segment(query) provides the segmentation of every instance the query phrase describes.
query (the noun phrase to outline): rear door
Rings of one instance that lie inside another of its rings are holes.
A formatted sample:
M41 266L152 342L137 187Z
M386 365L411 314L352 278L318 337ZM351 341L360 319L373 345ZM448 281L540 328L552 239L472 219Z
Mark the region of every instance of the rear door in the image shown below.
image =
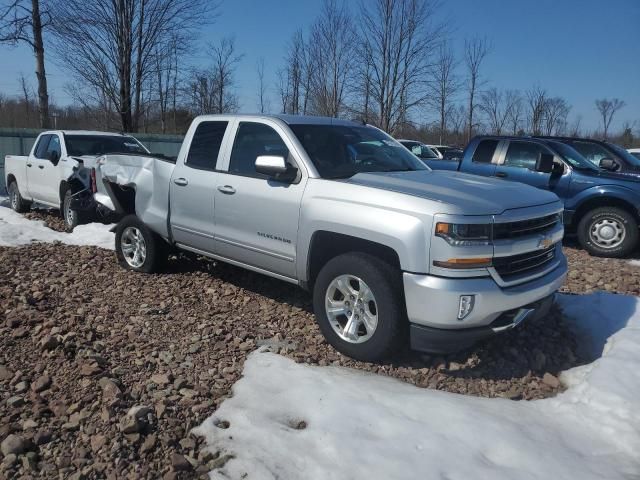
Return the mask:
M231 151L218 179L215 201L216 235L216 252L229 259L290 278L295 278L296 247L301 200L306 183L307 173L297 155L295 148L281 125L273 120L238 121ZM256 158L261 155L283 156L291 166L298 169L298 177L292 182L279 181L256 172L255 167Z
M214 207L216 187L219 183L219 173L215 170L221 155L231 120L222 118L214 120L204 120L195 126L188 151L182 152L178 158L172 176L170 188L170 216L172 236L176 242L206 252L214 252L214 236L215 228Z

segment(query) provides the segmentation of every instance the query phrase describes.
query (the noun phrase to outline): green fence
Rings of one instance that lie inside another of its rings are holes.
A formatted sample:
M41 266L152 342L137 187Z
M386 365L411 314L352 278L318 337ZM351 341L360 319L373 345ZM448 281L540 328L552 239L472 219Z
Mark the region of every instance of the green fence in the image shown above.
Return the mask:
M43 130L33 129L16 129L0 128L0 194L6 193L5 184L6 178L4 168L5 155L28 155L37 137ZM133 135L148 148L151 152L165 155L171 157L176 157L179 152L183 138L183 136L178 135L142 134Z

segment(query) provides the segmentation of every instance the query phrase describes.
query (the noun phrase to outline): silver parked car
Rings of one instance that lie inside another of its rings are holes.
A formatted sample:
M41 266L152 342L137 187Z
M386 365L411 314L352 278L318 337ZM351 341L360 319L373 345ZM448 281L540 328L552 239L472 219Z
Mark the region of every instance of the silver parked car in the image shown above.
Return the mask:
M159 159L119 155L102 157L96 166L97 200L123 217L116 230L116 252L122 267L143 272L158 272L170 246L234 264L312 290L316 319L326 339L338 350L354 358L369 361L381 359L398 349L409 338L412 348L434 352L449 352L465 348L479 340L513 328L525 319L544 314L566 277L567 265L560 243L563 236L562 205L554 194L524 185L452 172L433 171L392 138L376 128L333 118L290 116L209 115L194 119L175 164Z

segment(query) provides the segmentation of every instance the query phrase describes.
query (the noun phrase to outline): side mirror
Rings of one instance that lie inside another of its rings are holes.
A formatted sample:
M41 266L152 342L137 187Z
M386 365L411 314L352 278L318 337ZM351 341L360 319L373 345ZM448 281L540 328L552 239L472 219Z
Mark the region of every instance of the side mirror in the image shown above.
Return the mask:
M617 164L614 159L608 158L601 158L599 162L599 167L606 170L613 171L617 170L618 165Z
M48 158L51 163L55 165L57 165L58 162L60 158L59 153L56 151L53 151L49 152Z
M556 162L554 162L553 167L552 174L555 175L561 175L563 174L565 170L564 168L564 164Z
M536 172L547 173L552 173L553 171L554 159L554 155L547 153L541 153L538 158L536 162L535 169Z
M280 156L271 156L265 155L256 157L255 166L256 172L271 177L275 177L283 174L288 171L288 167L285 158Z

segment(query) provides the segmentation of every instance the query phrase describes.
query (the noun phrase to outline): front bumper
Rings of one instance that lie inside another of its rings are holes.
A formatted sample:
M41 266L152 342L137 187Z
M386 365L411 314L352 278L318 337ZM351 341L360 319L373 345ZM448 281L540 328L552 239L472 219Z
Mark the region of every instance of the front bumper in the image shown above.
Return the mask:
M553 270L531 281L510 287L500 287L491 277L459 279L404 273L403 278L407 314L411 325L411 348L441 353L464 349L476 341L500 332L505 322L519 314L524 316L517 322L534 317L548 307L554 294L565 282L567 273L567 259L562 255L559 263ZM462 320L457 320L460 295L475 295L475 303L472 312Z

